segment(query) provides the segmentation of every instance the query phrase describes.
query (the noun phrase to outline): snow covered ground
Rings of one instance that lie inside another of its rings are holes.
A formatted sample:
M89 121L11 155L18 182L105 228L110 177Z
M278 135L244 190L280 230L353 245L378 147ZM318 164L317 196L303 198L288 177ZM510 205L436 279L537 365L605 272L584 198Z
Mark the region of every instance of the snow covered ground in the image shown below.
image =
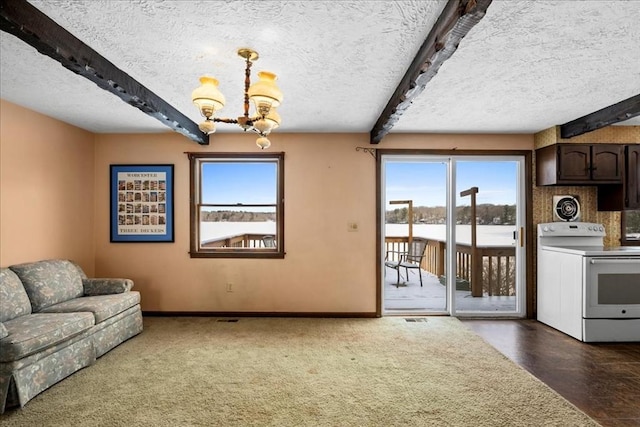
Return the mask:
M515 225L478 225L476 229L478 246L507 246L516 245L513 236L513 232L517 230ZM446 226L438 224L413 224L413 237L422 237L442 241L446 241ZM471 244L471 225L458 225L456 228L456 239L458 243ZM408 224L386 224L386 236L408 236Z
M201 236L203 241L215 240L245 234L276 234L276 222L201 222ZM477 225L477 245L482 246L505 246L516 245L512 234L517 228L512 225ZM422 237L442 241L446 241L446 226L438 224L413 224L413 237ZM386 224L386 236L400 237L408 235L408 224ZM471 244L471 225L457 225L456 230L456 238L458 243Z

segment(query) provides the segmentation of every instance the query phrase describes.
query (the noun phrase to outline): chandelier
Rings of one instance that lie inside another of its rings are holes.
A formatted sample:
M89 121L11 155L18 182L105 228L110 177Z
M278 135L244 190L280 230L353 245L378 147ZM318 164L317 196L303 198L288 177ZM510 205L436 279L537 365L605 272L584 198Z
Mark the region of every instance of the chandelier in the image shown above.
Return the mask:
M257 52L247 48L242 48L237 52L240 57L244 58L246 63L244 89L244 114L236 119L215 117L216 112L225 106L225 98L218 88L218 80L209 76L201 76L200 81L201 85L192 92L192 100L206 120L199 124L199 129L204 133L209 135L215 132L215 122L238 124L243 130L256 132L259 136L256 141L257 146L263 149L268 148L271 144L267 136L281 124L281 118L275 109L282 103L283 95L275 83L276 75L270 72L262 71L258 73L259 81L251 85L251 66L259 57ZM250 101L253 102L255 111L250 115Z

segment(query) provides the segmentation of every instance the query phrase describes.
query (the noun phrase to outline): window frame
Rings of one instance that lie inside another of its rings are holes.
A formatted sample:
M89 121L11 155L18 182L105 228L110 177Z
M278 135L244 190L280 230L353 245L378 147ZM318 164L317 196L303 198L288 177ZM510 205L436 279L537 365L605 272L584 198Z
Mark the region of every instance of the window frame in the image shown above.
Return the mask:
M195 153L187 153L190 163L190 258L285 258L284 238L284 152L256 153L224 153L199 152ZM276 243L275 248L234 248L230 247L220 248L200 248L200 220L202 188L200 178L203 163L212 162L226 162L274 162L277 168L276 185Z
M626 240L626 216L627 212L636 212L640 213L640 211L630 211L622 210L621 213L621 219L620 223L621 225L621 229L620 242L621 246L640 246L640 240Z

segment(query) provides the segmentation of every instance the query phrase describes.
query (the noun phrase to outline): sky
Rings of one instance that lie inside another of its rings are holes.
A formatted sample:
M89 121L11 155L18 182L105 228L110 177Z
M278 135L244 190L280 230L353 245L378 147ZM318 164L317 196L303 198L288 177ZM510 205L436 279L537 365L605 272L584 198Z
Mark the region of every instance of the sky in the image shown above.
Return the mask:
M203 164L203 204L274 204L276 200L277 166L271 162L212 162ZM413 200L414 206L444 206L446 201L446 164L439 161L402 162L388 161L386 165L386 200ZM457 205L470 205L470 197L459 198L459 193L474 186L480 188L476 198L477 204L487 203L500 205L516 203L516 191L517 161L463 161L457 160ZM394 209L399 206L388 206L387 209Z
M206 204L233 204L237 203L252 204L276 204L277 168L275 162L208 162L203 164L202 183L203 193L202 202ZM256 209L260 211L265 209Z
M386 163L386 200L413 200L413 206L446 206L446 164L440 161L426 162L396 162L390 161ZM458 160L456 164L456 196L458 205L470 205L470 196L460 197L459 193L472 187L479 187L476 196L476 204L482 204L511 205L516 204L517 168L517 161L462 161ZM400 207L387 205L387 209L394 209Z

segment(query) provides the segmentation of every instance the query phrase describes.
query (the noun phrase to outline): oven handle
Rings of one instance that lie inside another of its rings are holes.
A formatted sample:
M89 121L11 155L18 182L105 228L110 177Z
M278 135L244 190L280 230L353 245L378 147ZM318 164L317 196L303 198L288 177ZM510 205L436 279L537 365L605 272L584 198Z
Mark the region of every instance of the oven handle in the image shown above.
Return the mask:
M640 258L627 258L629 259L621 258L601 258L597 259L591 259L589 264L637 264L640 262Z

